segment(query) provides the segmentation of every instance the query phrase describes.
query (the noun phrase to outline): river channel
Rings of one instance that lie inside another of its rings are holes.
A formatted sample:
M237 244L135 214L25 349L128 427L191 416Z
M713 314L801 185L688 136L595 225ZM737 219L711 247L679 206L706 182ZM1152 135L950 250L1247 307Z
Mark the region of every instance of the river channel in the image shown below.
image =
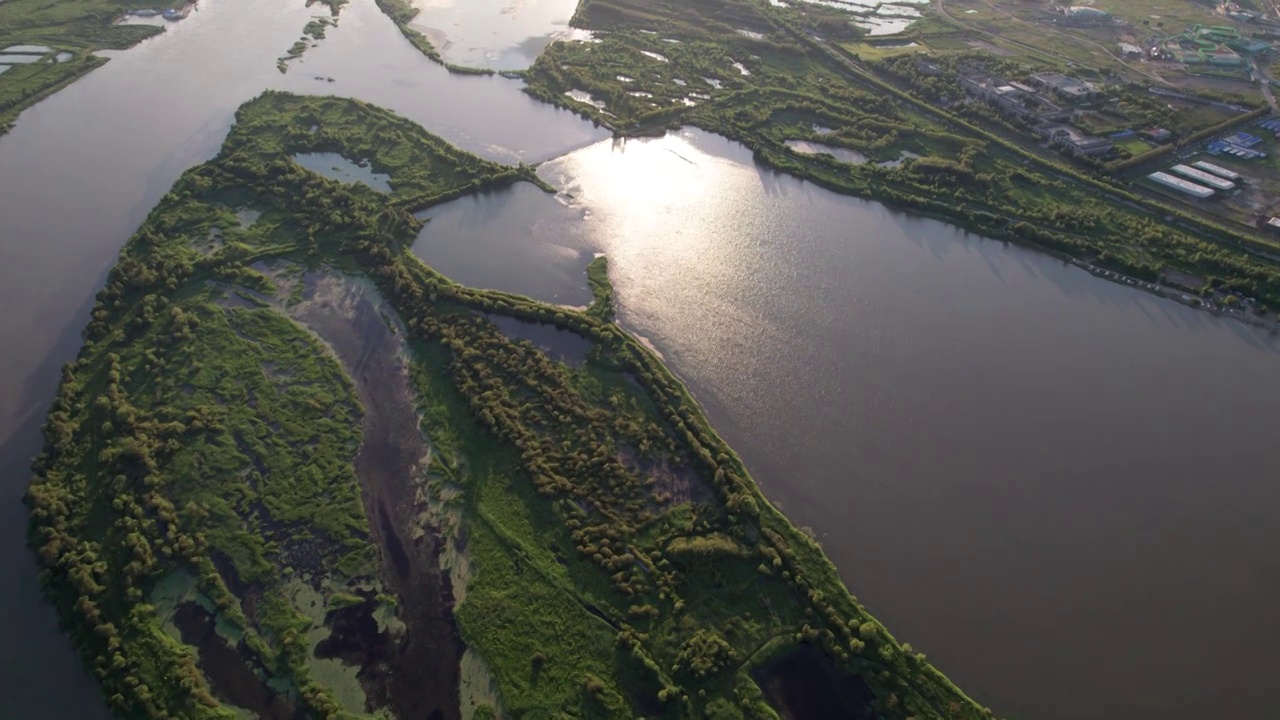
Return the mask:
M28 111L0 144L0 400L0 554L13 579L0 604L9 632L0 648L0 717L101 720L101 701L38 594L20 499L61 363L74 357L92 299L119 248L180 172L216 153L237 105L266 88L351 95L394 109L468 150L505 162L544 162L539 173L563 192L552 197L526 184L435 208L414 250L457 280L571 304L588 300L582 268L594 252L608 253L624 326L648 338L690 385L769 495L798 523L812 528L855 592L901 638L922 650L974 697L1010 719L1265 717L1271 712L1269 648L1280 640L1279 595L1280 496L1271 450L1280 420L1280 342L1265 333L1103 281L1050 258L829 192L756 166L744 148L698 130L620 145L575 116L533 102L510 79L452 76L419 56L368 0L345 7L338 27L281 75L274 67L312 13L299 1L206 0L192 16Z

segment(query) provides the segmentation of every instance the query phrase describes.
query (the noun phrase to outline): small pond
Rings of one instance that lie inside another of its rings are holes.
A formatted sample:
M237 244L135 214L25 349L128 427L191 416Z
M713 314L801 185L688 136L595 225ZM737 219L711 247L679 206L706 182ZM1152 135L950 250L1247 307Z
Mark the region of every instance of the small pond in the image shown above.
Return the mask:
M604 109L606 106L605 102L596 98L588 92L581 90L574 89L566 92L566 96L578 102L591 105L599 109Z
M330 179L349 184L360 183L380 192L388 193L392 191L389 175L374 172L368 162L356 163L336 153L302 153L293 156L293 160L306 169Z
M251 227L258 221L262 214L260 210L244 207L246 208L240 208L236 211L237 219L242 229L247 229Z
M784 720L826 720L834 718L845 720L869 720L875 716L871 706L874 696L865 683L856 675L842 671L818 649L809 645L804 645L764 665L752 674L770 704Z
M894 35L905 31L914 21L913 19L903 18L875 17L868 17L853 22L854 24L865 29L870 37L886 35Z
M558 328L552 325L530 322L510 317L488 314L484 316L492 322L506 335L511 338L529 341L554 360L572 366L577 367L584 364L592 344L589 340L575 332Z
M789 140L785 143L789 149L797 153L807 155L819 155L824 154L829 155L841 162L852 164L861 164L867 162L869 158L865 155L857 151L825 144L801 140Z
M878 165L882 167L897 167L903 164L906 160L913 159L917 159L921 157L919 154L906 150L902 150L897 158L880 162Z

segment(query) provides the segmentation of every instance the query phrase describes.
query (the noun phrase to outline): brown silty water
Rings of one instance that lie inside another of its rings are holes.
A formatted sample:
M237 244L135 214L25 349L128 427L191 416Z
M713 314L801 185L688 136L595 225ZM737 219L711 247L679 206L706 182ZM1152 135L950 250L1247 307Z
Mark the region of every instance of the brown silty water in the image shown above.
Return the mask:
M304 300L287 312L313 331L332 349L355 384L363 407L363 442L355 461L370 529L381 550L383 583L398 598L398 613L407 630L398 638L379 632L366 613L340 611L329 616L335 642L325 649L362 664L360 678L371 704L390 707L399 718L460 719L458 686L463 645L453 615L453 594L448 575L439 566L440 542L436 532L414 533L419 520L414 501L418 480L429 456L429 447L422 435L410 387L402 337L388 310L380 307L375 292L366 285L331 273L307 273Z

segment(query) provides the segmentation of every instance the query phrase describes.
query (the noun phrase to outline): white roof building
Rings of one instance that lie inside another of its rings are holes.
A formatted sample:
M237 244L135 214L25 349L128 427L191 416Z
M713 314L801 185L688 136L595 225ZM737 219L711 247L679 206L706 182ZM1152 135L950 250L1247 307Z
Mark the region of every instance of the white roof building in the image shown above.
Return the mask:
M1214 190L1168 174L1163 172L1156 172L1148 175L1149 179L1156 183L1184 193L1193 197L1201 199L1206 199L1214 195Z
M1170 171L1201 184L1214 188L1216 190L1225 192L1235 189L1235 184L1230 181L1213 174L1181 164L1173 166Z

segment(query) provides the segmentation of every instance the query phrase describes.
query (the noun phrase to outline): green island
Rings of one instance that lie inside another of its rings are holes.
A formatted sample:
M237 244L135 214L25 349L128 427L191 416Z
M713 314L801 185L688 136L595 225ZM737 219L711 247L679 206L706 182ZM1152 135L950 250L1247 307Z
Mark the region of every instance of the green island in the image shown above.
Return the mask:
M1077 262L1095 273L1255 322L1275 323L1280 302L1280 242L1266 218L1280 214L1275 198L1280 176L1268 159L1243 167L1231 144L1223 157L1197 154L1206 142L1242 130L1271 149L1273 131L1260 126L1271 107L1255 85L1246 81L1243 55L1236 82L1162 59L1168 48L1221 43L1209 63L1233 47L1270 48L1260 38L1280 37L1280 24L1251 15L1256 31L1193 27L1184 32L1125 22L1101 11L1077 18L1071 9L969 0L932 6L897 36L867 36L847 10L826 3L714 0L680 3L649 0L582 0L572 24L594 32L591 41L553 43L524 74L528 94L579 113L625 137L658 134L681 125L693 125L744 143L760 162L832 189L945 220L987 236L1023 243ZM1209 199L1194 199L1149 178L1177 163L1207 160L1245 177ZM1156 48L1161 76L1093 39L1102 37ZM1190 19L1213 22L1213 12L1176 3ZM1188 87L1193 80L1218 84Z
M96 302L80 356L65 367L27 498L43 587L117 716L159 718L563 717L778 718L801 710L813 717L990 718L910 645L901 644L851 596L817 544L772 507L678 379L644 346L614 323L607 264L599 257L586 272L596 301L583 311L455 284L421 262L407 250L424 222L413 214L449 198L536 178L531 167L494 164L456 149L411 122L357 100L269 92L241 107L221 153L181 177L126 245ZM297 160L331 152L389 178L387 192L310 173ZM554 356L524 337L540 329L556 333L562 351Z
M342 7L347 4L348 0L309 0L308 6L318 3L328 6L328 13L314 15L304 27L301 35L286 52L283 56L277 59L277 68L282 74L288 72L289 62L302 56L308 48L314 47L325 38L327 29L337 26Z

